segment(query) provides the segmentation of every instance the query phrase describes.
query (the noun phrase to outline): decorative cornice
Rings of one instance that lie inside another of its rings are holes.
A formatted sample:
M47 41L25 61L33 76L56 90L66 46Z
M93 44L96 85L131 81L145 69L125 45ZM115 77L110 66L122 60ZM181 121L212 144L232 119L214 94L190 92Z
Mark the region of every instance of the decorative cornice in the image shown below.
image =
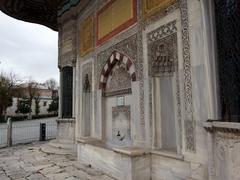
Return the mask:
M240 134L240 123L225 122L213 121L208 121L203 123L203 128L204 126L205 130L211 133L221 132L223 133L227 133Z

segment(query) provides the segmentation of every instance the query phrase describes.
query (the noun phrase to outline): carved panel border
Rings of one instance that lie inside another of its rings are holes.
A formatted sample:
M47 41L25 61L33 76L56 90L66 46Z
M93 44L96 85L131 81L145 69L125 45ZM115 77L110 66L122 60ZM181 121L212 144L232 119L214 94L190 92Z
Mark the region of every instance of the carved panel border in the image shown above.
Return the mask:
M180 0L181 23L182 33L182 43L183 47L182 48L183 54L183 58L184 78L184 115L185 121L184 119L185 134L186 142L185 146L186 150L192 152L196 152L196 137L195 122L193 116L192 92L191 62L190 49L189 28L188 6L188 0Z
M176 83L176 92L177 120L178 124L177 125L180 131L180 135L176 138L178 138L180 143L180 148L181 146L182 136L181 129L182 123L181 106L180 87L178 65L178 52L177 37L177 33L176 20L175 20L163 25L158 28L147 34L148 48L148 57L149 69L152 69L151 68L151 62L153 59L152 55L154 46L155 47L162 43L167 43L172 54L174 64L173 69L174 67L174 72L170 74L168 73L160 74L162 76L173 76L175 73ZM153 120L152 110L153 108L152 100L153 96L152 91L153 85L152 81L149 81L149 93L150 91L149 98L150 98L149 105L149 117L151 123ZM159 74L156 74L151 73L151 70L149 70L149 75L152 76L159 76ZM169 42L167 41L170 40Z

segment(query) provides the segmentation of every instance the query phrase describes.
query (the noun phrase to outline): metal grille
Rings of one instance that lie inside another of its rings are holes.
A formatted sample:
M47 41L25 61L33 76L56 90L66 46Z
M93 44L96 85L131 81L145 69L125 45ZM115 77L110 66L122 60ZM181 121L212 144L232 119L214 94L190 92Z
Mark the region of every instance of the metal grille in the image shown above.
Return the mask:
M7 125L5 124L0 124L0 149L2 147L6 147L7 145Z
M216 25L217 33L218 57L219 70L220 88L221 99L222 111L222 118L226 121L240 122L240 0L215 0Z
M72 116L72 98L73 84L73 68L71 67L64 67L62 73L63 78L62 79L62 117L65 118L71 118Z

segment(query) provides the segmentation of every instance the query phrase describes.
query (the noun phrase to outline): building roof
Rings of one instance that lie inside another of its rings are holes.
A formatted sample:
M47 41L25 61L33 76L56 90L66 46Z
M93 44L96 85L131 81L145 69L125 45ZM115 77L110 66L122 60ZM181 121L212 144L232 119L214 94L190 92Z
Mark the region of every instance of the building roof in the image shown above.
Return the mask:
M0 10L6 14L15 18L21 20L34 23L41 24L50 28L56 31L58 30L58 28L57 17L62 15L62 14L73 6L75 6L81 1L79 0L0 0Z

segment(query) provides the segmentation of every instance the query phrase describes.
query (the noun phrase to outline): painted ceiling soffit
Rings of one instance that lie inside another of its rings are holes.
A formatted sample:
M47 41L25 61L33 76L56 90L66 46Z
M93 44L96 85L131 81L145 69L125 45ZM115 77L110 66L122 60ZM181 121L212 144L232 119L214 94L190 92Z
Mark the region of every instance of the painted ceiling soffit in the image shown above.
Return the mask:
M81 0L0 0L0 10L4 13L14 18L28 22L40 24L48 27L55 31L58 31L58 23L57 19L67 11L73 7L77 6L80 1L83 1Z
M0 10L4 13L14 18L28 22L34 23L41 24L50 28L56 31L58 30L57 23L57 10L58 4L62 1L60 0L53 1L49 0L0 0Z

